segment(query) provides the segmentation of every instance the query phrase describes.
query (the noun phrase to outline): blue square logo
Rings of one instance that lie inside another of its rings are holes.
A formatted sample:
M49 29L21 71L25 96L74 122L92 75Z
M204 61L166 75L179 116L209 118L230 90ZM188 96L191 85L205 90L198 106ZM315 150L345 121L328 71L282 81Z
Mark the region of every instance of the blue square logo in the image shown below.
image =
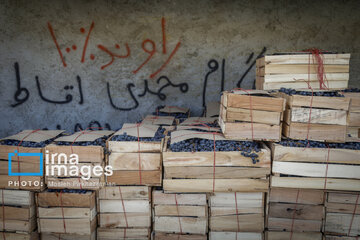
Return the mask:
M8 175L11 176L43 176L43 153L18 153L15 149L14 153L8 153ZM13 173L12 170L12 157L16 156L16 155L20 157L34 157L38 156L40 160L40 170L39 172L31 173Z

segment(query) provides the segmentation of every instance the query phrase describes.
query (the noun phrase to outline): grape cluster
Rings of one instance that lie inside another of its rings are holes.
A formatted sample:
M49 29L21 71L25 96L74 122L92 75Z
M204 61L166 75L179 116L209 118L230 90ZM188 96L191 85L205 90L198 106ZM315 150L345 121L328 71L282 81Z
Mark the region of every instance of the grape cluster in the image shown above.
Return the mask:
M73 142L68 142L62 141L56 142L57 145L66 146L100 146L105 147L106 145L106 141L108 137L107 136L103 136L103 137L97 139L93 141L89 141Z
M332 148L343 149L360 150L360 142L356 142L336 143L328 143L315 141L307 140L294 140L286 139L288 140L283 140L278 143L282 145L289 147L300 147L304 148L308 147L315 148Z
M360 89L356 88L351 88L343 90L343 92L360 92Z
M112 141L138 141L155 142L160 142L165 136L164 131L165 133L165 129L161 127L159 127L159 128L155 134L155 136L153 137L140 137L138 140L138 137L127 135L126 131L125 133L121 135L115 135L112 139Z
M4 140L0 142L0 145L8 145L17 146L33 148L42 148L51 143L54 139L49 139L49 140L41 142L21 141L23 142L16 140Z
M261 151L260 144L256 142L244 141L235 141L219 140L215 140L215 151L240 151L243 156L251 158L253 163L259 162L258 158L259 156L257 153ZM214 151L214 142L213 140L194 138L195 139L190 139L171 144L170 143L170 147L171 151L176 152L210 152Z
M311 96L316 96L333 97L343 97L345 96L336 91L317 91L312 93L311 91L298 91L294 89L288 88L281 88L279 91L291 96L294 95Z
M59 192L66 193L70 193L85 194L88 192L92 192L88 190L69 189L47 189L47 192L52 192L61 193Z
M177 119L184 119L183 122L187 117L188 119L188 112L184 113L169 113L161 112L160 110L164 108L165 106L161 105L163 106L158 106L156 109L156 111L152 113L153 115L162 116L173 116Z

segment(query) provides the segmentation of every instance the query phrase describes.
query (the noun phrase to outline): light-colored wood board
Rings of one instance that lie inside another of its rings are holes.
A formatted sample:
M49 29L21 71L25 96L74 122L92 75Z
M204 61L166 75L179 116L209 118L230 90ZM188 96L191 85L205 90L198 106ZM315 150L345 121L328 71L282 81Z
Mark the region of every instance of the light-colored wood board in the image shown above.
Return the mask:
M218 165L215 169L215 178L218 179L253 178L263 178L269 175L271 171L271 168L261 167L260 168L254 167L218 167ZM164 167L164 178L169 179L171 178L204 179L214 178L214 167L207 167L187 166L181 167L183 166L176 166L172 167Z
M208 209L207 206L186 206L166 205L155 205L154 210L154 215L157 216L180 216L199 217L206 217Z
M310 79L310 82L316 82L319 84L318 78L318 74L310 74L304 73L306 74L278 74L264 75L263 78L264 78L264 82L269 83L289 83L302 82L306 81L307 83ZM349 79L349 73L327 73L326 76L327 81L348 81ZM327 82L324 83L327 84Z
M263 240L263 234L261 233L243 232L220 232L210 231L209 234L209 239L212 240L232 240L236 239L241 240Z
M61 233L63 234L53 233L40 233L41 239L48 240L96 240L96 232L94 231L91 235L87 235L71 234L67 234Z
M27 220L11 220L5 219L5 221L2 219L0 219L0 231L16 231L29 233L33 232L36 228L36 218L34 215L31 219Z
M207 235L189 234L175 234L167 233L155 232L154 235L154 240L207 240Z
M222 216L240 214L264 214L264 206L260 207L248 207L240 205L238 205L237 209L234 205L234 207L211 207L210 210L210 215L213 216Z
M310 118L310 123L323 124L339 125L343 125L343 126L347 125L347 111L341 110L324 109L316 108L308 108L294 107L290 109L291 113L291 117L290 121L293 122L304 123L308 123ZM290 124L290 122L287 123Z
M148 200L99 200L99 206L100 206L98 211L101 213L121 213L125 212L126 213L130 212L137 213L150 213L150 204Z
M134 152L149 152L147 153L156 152L161 152L162 150L162 142L150 142L124 141L126 142L120 141L113 141L110 139L107 143L107 144L109 151L114 152Z
M199 218L189 217L159 217L155 216L154 219L154 231L171 233L175 232L176 233L180 233L180 227L179 220L181 224L182 233L197 234L206 234L207 232L207 218L203 217Z
M349 115L349 121L348 126L356 126L354 127L360 126L360 112L350 112Z
M354 215L354 219L352 214L329 213L328 213L326 214L325 233L329 233L340 234L348 235L349 229L350 229L350 233L349 236L356 236L360 235L360 215ZM351 230L350 227L351 221L352 221Z
M330 203L337 203L352 204L356 204L358 196L360 193L356 192L351 193L339 192L330 192L328 193L327 202ZM360 201L359 203L360 198L359 197L358 204L360 204Z
M215 185L213 179L163 179L163 189L168 192L213 192L213 190L216 192L268 192L269 181L265 179L215 179ZM214 183L215 187L212 187Z
M309 53L305 53L301 54L295 54L273 55L268 55L263 57L259 59L257 59L257 65L258 67L262 66L265 66L277 64L287 64L291 65L302 64L316 64L316 61L314 61L313 56ZM327 65L336 64L340 65L345 64L343 65L348 65L350 61L350 54L321 54L322 62L323 64Z
M47 218L41 219L42 218L38 219L38 226L39 232L44 233L65 233L69 234L90 235L96 228L96 217L95 219L91 221L88 219L51 219Z
M319 205L324 204L324 191L322 190L300 189L284 188L271 188L270 191L269 198L269 202L295 203L302 204L306 204Z
M7 232L2 232L0 235L0 240L38 240L39 238L39 234L36 232L29 233L25 233Z
M43 148L31 148L18 146L6 145L0 145L0 159L7 160L8 160L8 155L9 153L13 153L16 151L19 153L41 153L43 152ZM21 157L17 155L12 158L12 159L20 162L39 163L39 157L37 156L25 156Z
M238 214L240 215L218 216L211 216L209 219L209 227L210 231L235 231L235 232L239 230L246 232L263 232L264 230L264 218L263 214Z
M351 214L355 214L360 215L360 205L359 207L360 201L358 205L352 204L334 203L326 203L326 212L329 213L338 213Z
M282 174L288 175L310 177L337 178L356 179L360 179L360 165L351 165L331 164L309 163L290 162L274 161L273 164L272 172Z
M298 64L294 65L284 64L272 64L265 66L265 68L258 68L257 71L260 75L273 74L305 74L307 73L314 74L318 72L318 65L316 64L311 65L305 64ZM342 65L332 64L330 65L323 65L324 67L324 72L327 73L348 73L349 71L349 65Z
M281 120L281 112L268 111L254 110L239 108L234 108L230 107L226 108L222 105L221 104L221 108L223 108L223 112L222 118L227 122L237 121L248 122L261 123L268 124L279 125Z
M96 215L96 211L95 207L91 209L89 208L78 208L70 207L72 208L67 207L63 207L63 208L59 207L45 208L39 207L37 208L38 212L38 217L41 218L61 218L72 219L70 218L77 219L88 219L92 220Z
M114 152L109 155L108 159L109 159L108 165L112 166L113 170L138 170L139 168L139 163L141 163L141 169L144 170L160 170L161 168L161 154L159 153L120 153Z
M34 217L36 212L35 209L35 205L33 205L30 207L19 207L7 206L1 205L0 208L0 219L5 219L5 221L9 220L13 220L28 221L33 217Z
M325 178L315 178L293 177L283 177L271 176L271 187L297 188L312 189L324 189ZM360 180L342 179L327 178L326 187L327 190L351 191L360 191Z
M149 237L150 233L150 229L148 228L97 228L97 240L117 240L121 239L140 240L147 240Z
M292 228L294 232L320 232L322 227L322 221L316 220L307 220L295 219L289 218L291 219L283 218L273 218L269 217L268 220L268 229L272 231L285 231L290 232Z
M209 196L209 203L210 207L235 207L236 204L241 207L246 208L253 208L262 207L263 205L265 194L261 192L248 193L244 192L238 192L240 193L215 193ZM235 199L235 194L236 194L236 202Z
M157 186L161 186L162 174L161 170L151 171L141 171L141 173L137 170L133 171L114 171L112 176L107 176L107 183L113 183L116 185L138 185Z
M178 203L178 205L206 206L207 202L207 198L206 194L200 194L202 193L196 194L184 194L178 193L174 194L162 193L164 192L158 190L154 190L153 192L153 196L152 200L154 205L165 205L169 204L172 205ZM176 196L176 202L175 200L175 194Z
M34 192L19 190L4 190L0 189L0 203L2 204L12 206L10 205L17 206L30 206L34 204L35 202L35 194Z
M73 207L86 208L90 208L92 209L95 205L95 192L88 192L83 194L71 193L62 193L60 194L56 192L41 192L36 195L37 205L37 206L44 207Z
M320 89L320 85L318 81L311 81L308 85L307 80L307 79L302 81L298 81L294 82L266 82L262 83L259 76L256 81L258 85L256 89L267 90L274 90L283 88L302 89L307 89L309 86L314 89ZM348 80L334 80L326 83L326 86L330 89L344 89L348 87ZM280 76L278 75L269 75L272 76ZM284 74L279 74L282 75ZM293 74L296 75L298 74Z
M143 186L107 186L105 187L100 189L98 199L119 200L123 199L124 200L139 200L141 199L146 200L146 199L150 200L151 193L151 189L149 187ZM120 193L121 190L121 195Z
M100 227L109 228L122 228L126 227L141 228L146 228L151 227L151 217L149 213L135 213L127 212L126 215L126 220L124 213L100 213L99 216L99 225Z
M266 231L265 234L267 240L289 240L291 237L292 234L292 240L322 240L322 233L320 232L292 232L294 233L288 232L280 232L270 231Z
M53 144L49 144L51 145L46 146L45 151L48 151L49 156L55 156L54 154L58 155L56 154L62 153L66 154L68 160L68 162L71 157L71 154L77 154L78 156L79 162L96 162L100 163L103 162L104 158L104 151L102 146L61 146ZM50 163L53 159L49 159ZM55 164L59 164L57 163L59 162L55 161ZM56 156L55 160L59 159Z

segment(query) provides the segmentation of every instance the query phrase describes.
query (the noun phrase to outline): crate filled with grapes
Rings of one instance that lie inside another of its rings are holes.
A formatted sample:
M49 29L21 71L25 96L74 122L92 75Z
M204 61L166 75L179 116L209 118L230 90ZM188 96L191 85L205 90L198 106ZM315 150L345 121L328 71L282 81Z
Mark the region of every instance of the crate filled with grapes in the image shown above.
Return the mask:
M0 140L0 188L5 189L20 189L34 191L40 191L45 189L44 175L45 171L45 162L46 156L45 151L45 147L51 143L58 136L65 132L61 130L24 130L14 135L1 139Z
M256 142L244 141L236 141L225 139L221 133L217 132L186 130L171 131L171 139L167 142L168 146L163 153L164 178L163 183L163 187L166 192L264 192L268 191L270 170L271 166L270 151L264 144Z
M338 143L330 143L314 141L284 139L280 142L271 144L273 164L272 165L272 172L271 187L299 188L329 190L352 191L360 191L360 142Z
M350 102L350 98L345 98L344 95L337 91L327 90L316 90L306 89L298 90L282 88L279 91L278 95L286 99L286 110L284 114L283 133L284 136L292 139L303 140L325 141L328 142L345 142L346 138L346 132Z
M222 93L221 99L219 121L220 126L223 133L226 138L234 140L250 140L279 141L281 138L281 127L283 116L283 112L285 109L285 99L272 95L265 91L257 90L231 90Z
M164 143L164 139L167 133L165 129L160 126L140 123L136 124L131 124L125 123L122 128L118 131L108 140L107 145L109 152L107 158L107 165L112 166L113 172L112 176L107 176L107 182L117 185L137 185L160 186L162 181L162 157L161 152L163 151Z
M105 153L106 141L113 132L114 131L102 130L86 130L77 132L71 135L63 136L55 139L53 144L48 145L45 149L45 153L50 157L45 161L46 173L45 181L49 189L82 189L95 190L101 188L105 181L105 176L112 173L112 170L107 166L105 166Z

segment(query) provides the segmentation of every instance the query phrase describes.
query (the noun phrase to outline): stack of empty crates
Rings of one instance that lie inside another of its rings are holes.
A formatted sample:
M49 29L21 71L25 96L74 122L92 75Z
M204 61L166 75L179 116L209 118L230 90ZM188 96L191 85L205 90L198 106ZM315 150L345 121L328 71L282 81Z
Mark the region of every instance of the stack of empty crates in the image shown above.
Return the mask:
M29 130L25 130L15 135L10 136L0 140L0 186L2 190L0 190L0 200L1 204L0 209L0 217L1 221L0 226L0 239L20 239L33 240L38 239L35 202L34 192L42 191L45 187L43 174L45 169L44 164L45 159L44 152L44 147L64 131Z

